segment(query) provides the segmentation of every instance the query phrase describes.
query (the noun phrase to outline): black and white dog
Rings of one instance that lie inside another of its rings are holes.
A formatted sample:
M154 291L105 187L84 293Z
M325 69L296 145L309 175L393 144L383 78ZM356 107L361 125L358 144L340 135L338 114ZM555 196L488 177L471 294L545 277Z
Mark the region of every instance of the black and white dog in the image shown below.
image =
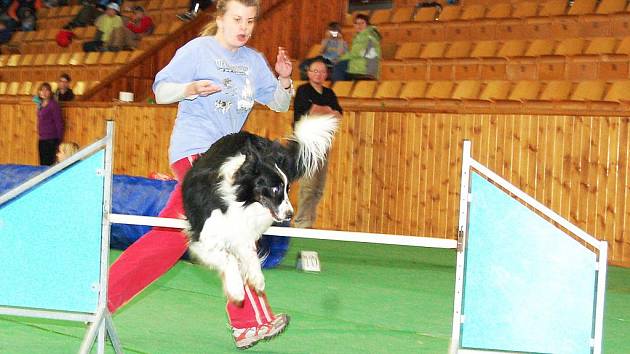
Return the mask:
M189 249L192 257L204 265L217 270L221 275L224 291L230 301L238 303L244 300L244 285L249 285L259 292L264 291L265 283L256 249L256 242L272 223L289 220L294 214L288 195L290 184L301 176L313 174L323 162L339 121L332 115L319 116L306 116L297 122L293 134L286 145L246 132L241 132L225 136L212 145L193 165L185 177L182 187L184 207L190 226L188 233L190 240Z

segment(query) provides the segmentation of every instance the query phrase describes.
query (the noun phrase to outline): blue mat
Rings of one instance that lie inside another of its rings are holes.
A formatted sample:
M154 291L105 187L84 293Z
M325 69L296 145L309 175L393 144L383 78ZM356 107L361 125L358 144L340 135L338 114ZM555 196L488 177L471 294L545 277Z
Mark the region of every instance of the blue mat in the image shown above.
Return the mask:
M165 181L146 178L122 175L114 175L113 180L112 212L116 214L123 214L147 216L157 216L166 203L170 194L175 187L176 181ZM0 195L6 192L45 170L47 166L14 165L0 165ZM259 244L259 253L264 260L263 268L272 268L280 263L288 250L290 237L268 236L264 235ZM149 226L113 224L111 228L110 244L112 248L125 249L150 230Z

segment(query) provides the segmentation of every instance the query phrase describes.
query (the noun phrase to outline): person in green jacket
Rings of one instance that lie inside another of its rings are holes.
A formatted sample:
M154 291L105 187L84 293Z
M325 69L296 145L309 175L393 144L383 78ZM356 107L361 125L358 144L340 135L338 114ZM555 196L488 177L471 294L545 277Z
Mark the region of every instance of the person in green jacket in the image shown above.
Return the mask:
M381 47L380 45L381 35L374 26L370 25L368 16L363 14L357 14L354 19L354 25L356 33L353 38L350 51L343 55L338 63L333 67L333 71L331 81L365 80L378 80L380 73Z

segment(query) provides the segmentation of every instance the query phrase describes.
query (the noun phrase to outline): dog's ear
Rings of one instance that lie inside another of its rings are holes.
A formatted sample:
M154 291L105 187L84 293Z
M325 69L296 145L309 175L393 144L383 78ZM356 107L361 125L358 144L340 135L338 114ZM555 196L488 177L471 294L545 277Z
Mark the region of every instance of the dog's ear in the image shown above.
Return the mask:
M260 166L261 157L257 149L252 145L251 141L247 140L242 150L246 157L245 161L240 169L246 173L254 175L258 174Z
M274 141L273 146L273 155L274 163L284 172L290 183L298 177L297 164L296 158L297 154L292 150L292 145L297 145L290 140L287 146L284 145L277 141Z

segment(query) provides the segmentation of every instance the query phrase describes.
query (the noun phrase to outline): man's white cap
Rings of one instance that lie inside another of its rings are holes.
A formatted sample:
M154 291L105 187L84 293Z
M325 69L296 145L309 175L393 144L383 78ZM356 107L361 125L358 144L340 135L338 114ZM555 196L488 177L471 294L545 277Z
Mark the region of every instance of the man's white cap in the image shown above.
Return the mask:
M113 2L112 2L107 5L108 10L109 9L113 9L118 12L120 12L120 7L117 3Z

